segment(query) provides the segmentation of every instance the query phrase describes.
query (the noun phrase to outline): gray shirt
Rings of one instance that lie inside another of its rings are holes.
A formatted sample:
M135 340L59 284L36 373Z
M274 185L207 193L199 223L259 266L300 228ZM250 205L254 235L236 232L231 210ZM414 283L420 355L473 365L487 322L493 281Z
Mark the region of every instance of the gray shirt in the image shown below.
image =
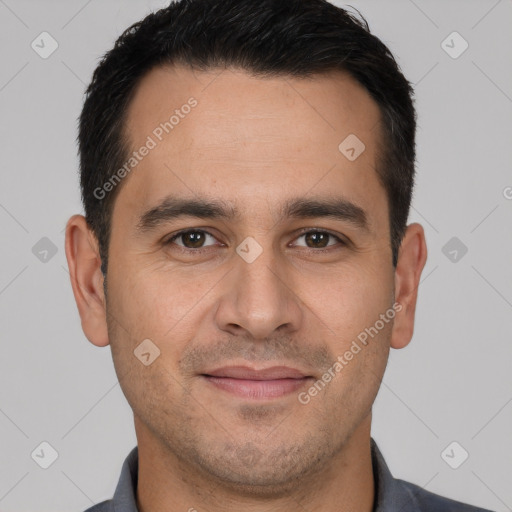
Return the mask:
M374 512L488 512L490 511L448 499L429 492L416 485L394 478L387 466L373 438L371 442L373 468L376 488L376 496ZM138 512L135 498L138 476L138 450L137 445L128 455L123 465L119 481L112 499L101 502L86 510L85 512Z

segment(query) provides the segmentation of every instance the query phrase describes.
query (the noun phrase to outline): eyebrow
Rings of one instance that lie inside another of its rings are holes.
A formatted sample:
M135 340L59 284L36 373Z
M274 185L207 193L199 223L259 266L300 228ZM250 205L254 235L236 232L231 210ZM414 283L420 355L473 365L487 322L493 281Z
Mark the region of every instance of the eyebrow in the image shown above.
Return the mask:
M239 214L236 209L230 204L220 200L198 199L185 199L168 196L159 204L151 208L141 215L137 225L137 231L142 232L149 231L161 225L178 218L187 216L205 219L217 219L232 220L238 218Z
M371 232L370 225L367 214L363 208L344 198L309 199L303 198L296 198L286 202L281 211L281 217L298 218L304 219L309 218L330 218L347 222L353 225L363 231Z
M168 196L157 205L147 210L141 215L137 224L137 232L144 233L152 230L164 224L181 217L192 217L206 219L237 220L241 215L237 208L225 201L208 199L185 199ZM368 217L364 209L352 202L344 198L315 198L309 199L302 197L288 199L281 207L278 213L281 219L289 218L296 219L330 218L350 223L355 227L367 233L371 232Z

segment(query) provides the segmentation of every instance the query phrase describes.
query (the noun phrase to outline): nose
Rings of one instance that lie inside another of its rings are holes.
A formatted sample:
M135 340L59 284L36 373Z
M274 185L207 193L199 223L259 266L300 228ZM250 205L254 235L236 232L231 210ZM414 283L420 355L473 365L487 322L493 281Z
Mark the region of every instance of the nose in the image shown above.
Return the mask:
M303 312L300 299L294 286L290 269L286 269L284 264L278 266L270 249L266 249L259 255L257 259L249 263L239 256L235 256L235 267L226 277L215 316L215 320L219 329L237 335L245 335L254 339L263 340L279 330L280 334L295 332L300 328L303 317Z

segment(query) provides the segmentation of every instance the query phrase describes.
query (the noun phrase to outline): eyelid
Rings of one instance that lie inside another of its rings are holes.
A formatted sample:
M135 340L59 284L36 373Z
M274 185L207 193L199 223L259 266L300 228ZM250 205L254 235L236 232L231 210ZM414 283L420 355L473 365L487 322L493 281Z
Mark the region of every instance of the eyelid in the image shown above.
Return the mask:
M294 238L294 241L300 237L311 232L327 234L337 240L337 242L343 246L349 246L350 241L329 230L322 228L307 227L301 229ZM213 238L218 241L216 236L204 228L186 228L174 233L164 241L164 245L169 245L171 244L182 235L193 232L201 232L212 237ZM197 248L189 248L178 244L174 244L183 251L200 253L216 245L214 244ZM329 245L324 248L313 248L304 246L300 246L307 250L310 250L316 252L328 251L337 246L337 243L332 245ZM220 243L221 247L226 244Z
M182 235L190 233L200 232L210 236L218 241L216 236L211 233L207 230L202 228L185 228L173 234L169 237L164 240L164 245L169 245L171 244ZM211 247L216 244L205 246L195 249L188 248L184 246L176 244L180 248L185 250L197 252L203 249L203 250L209 247Z
M294 239L295 240L300 237L311 232L325 234L329 235L337 240L341 245L345 246L349 245L349 241L343 237L329 230L322 228L307 227L300 230L297 235ZM305 247L305 248L316 252L320 252L323 250L327 250L336 246L336 244L330 245L323 248L316 248Z

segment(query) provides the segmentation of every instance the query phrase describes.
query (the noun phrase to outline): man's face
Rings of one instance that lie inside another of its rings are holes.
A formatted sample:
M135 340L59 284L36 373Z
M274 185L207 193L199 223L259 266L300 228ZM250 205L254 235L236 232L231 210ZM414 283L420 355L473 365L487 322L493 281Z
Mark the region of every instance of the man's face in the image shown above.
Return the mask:
M149 442L204 474L232 484L284 484L321 466L358 430L369 428L370 412L387 360L393 321L386 323L339 372L315 394L307 391L349 350L354 339L394 305L394 278L390 242L387 196L376 175L379 109L358 83L341 73L305 79L284 78L258 79L240 71L193 72L182 68L157 68L143 79L130 106L127 124L131 150L156 143L124 179L113 209L108 272L108 327L117 377L134 412L139 443ZM260 383L229 367L244 367L254 370L285 366L296 370L295 379L260 373ZM176 208L154 210L166 200L169 207L185 201L216 203L216 209L203 207L199 213L175 216ZM159 357L146 367L133 352L147 338L161 351ZM352 134L365 144L365 150L353 161L351 147L342 154L338 145ZM177 110L179 119L167 133L161 127ZM324 203L323 207L306 207L309 202Z

